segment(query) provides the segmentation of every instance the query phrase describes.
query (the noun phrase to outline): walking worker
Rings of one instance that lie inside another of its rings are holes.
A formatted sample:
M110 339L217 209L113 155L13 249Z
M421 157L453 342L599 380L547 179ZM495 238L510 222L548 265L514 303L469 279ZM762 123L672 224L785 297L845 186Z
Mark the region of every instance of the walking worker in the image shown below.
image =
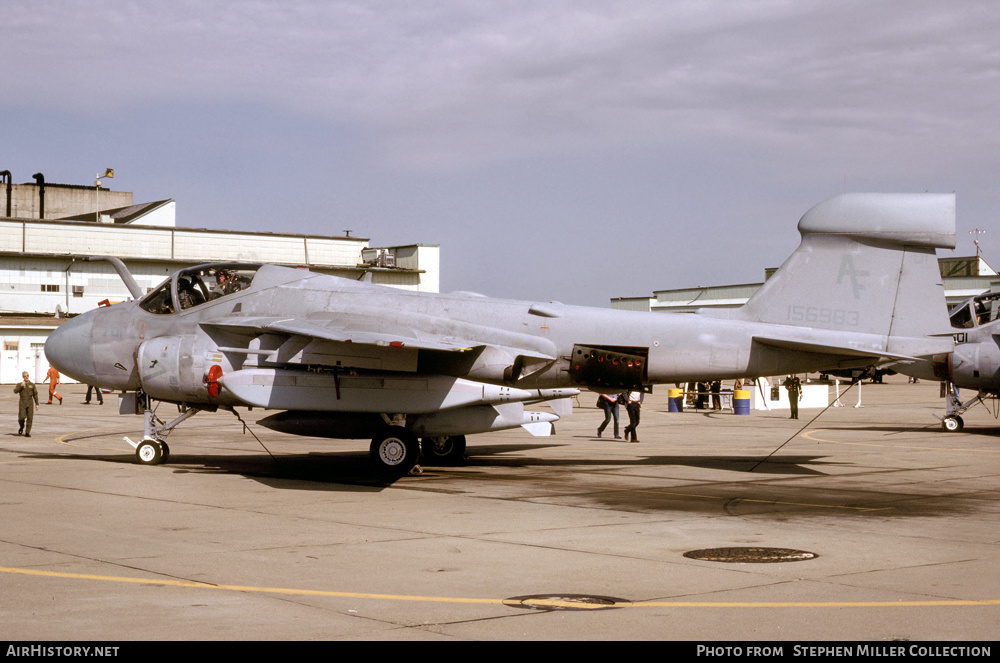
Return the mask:
M602 433L612 419L614 423L614 435L615 439L620 439L619 430L619 394L601 394L598 399L598 404L603 410L605 414L605 418L603 422L599 427L597 433L598 438L602 437Z
M631 442L635 443L639 442L636 431L640 421L640 410L644 394L643 391L636 390L628 392L628 399L626 405L626 409L629 419L629 425L625 429L625 438L628 442L631 434Z
M63 399L56 391L57 387L60 382L60 374L54 367L50 365L45 380L42 382L49 382L49 397L48 404L52 404L52 398L54 397L62 404Z
M19 428L18 435L23 435L30 438L30 432L32 425L34 411L38 408L39 402L36 385L29 380L29 373L26 371L22 373L22 382L15 386L13 392L19 394L19 405L18 416Z

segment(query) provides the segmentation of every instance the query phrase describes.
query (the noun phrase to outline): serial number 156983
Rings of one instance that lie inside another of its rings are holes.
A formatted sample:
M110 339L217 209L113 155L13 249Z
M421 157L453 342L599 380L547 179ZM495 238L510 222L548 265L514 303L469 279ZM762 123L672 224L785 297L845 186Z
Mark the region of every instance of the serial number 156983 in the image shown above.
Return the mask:
M789 305L787 318L788 322L801 322L825 324L847 327L858 327L860 320L860 312L800 305Z

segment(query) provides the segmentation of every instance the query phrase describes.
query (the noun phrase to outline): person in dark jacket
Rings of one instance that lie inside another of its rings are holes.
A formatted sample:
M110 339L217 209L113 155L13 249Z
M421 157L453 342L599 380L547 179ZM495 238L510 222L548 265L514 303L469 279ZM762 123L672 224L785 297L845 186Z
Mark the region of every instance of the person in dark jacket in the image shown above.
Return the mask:
M798 403L802 396L802 388L800 379L794 375L789 375L783 383L783 386L787 389L791 412L791 419L798 419Z
M614 424L614 433L615 439L620 439L619 430L619 399L617 394L601 394L598 399L598 403L605 413L605 419L599 427L597 433L597 437L601 437L604 430L613 418Z

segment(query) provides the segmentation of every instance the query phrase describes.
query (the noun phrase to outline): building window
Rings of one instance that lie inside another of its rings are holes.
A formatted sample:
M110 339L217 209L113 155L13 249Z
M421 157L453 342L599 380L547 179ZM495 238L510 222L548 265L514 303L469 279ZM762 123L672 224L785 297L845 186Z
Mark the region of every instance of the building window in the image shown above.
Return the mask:
M60 292L60 285L45 284L41 284L41 292Z
M19 342L11 341L4 341L4 351L10 351L17 352L19 349Z

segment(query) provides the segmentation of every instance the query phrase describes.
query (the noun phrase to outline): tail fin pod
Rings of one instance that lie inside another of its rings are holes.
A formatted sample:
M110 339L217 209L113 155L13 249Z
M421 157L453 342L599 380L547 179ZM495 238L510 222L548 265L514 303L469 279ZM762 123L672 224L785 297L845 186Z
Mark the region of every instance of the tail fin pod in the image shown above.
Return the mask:
M737 314L744 320L910 338L949 333L950 328L935 248L955 248L955 194L845 194L820 203L804 215L798 225L802 238L800 246Z

